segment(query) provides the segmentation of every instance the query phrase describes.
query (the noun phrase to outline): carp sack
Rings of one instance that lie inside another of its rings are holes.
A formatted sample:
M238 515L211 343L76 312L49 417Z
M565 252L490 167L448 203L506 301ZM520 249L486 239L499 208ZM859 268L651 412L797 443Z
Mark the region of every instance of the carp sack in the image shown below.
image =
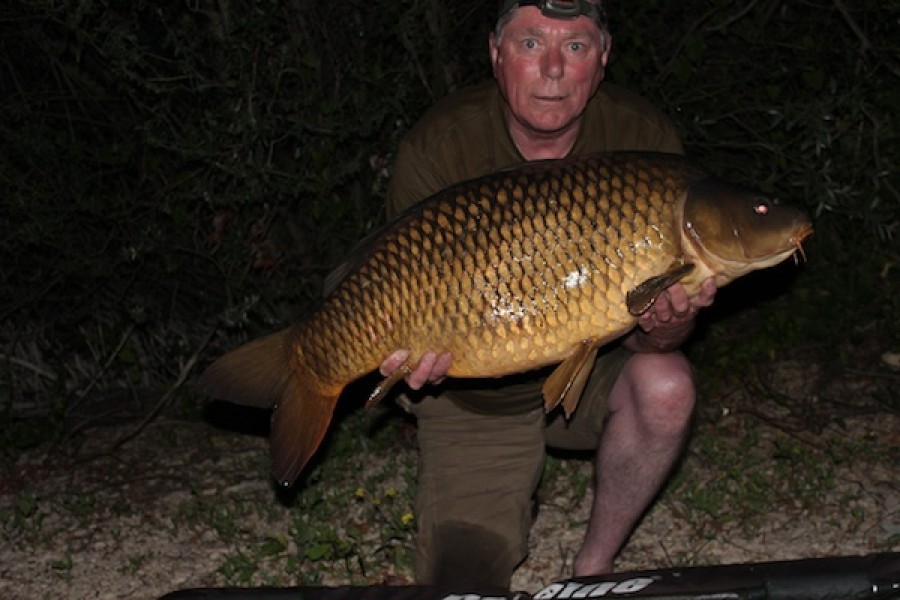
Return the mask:
M393 350L408 348L414 361L427 349L452 353L451 377L497 377L562 362L542 387L547 412L562 404L568 417L574 411L600 346L628 332L664 289L679 281L691 295L708 276L721 286L749 272L774 265L802 250L801 243L813 230L806 213L765 195L716 179L680 155L618 152L528 164L457 184L418 203L354 252L339 283L316 312L300 324L246 344L218 359L200 377L200 388L209 395L236 403L274 408L270 438L274 477L283 485L291 485L323 439L339 396L348 383L374 370ZM407 364L377 387L369 402L377 401L415 365Z

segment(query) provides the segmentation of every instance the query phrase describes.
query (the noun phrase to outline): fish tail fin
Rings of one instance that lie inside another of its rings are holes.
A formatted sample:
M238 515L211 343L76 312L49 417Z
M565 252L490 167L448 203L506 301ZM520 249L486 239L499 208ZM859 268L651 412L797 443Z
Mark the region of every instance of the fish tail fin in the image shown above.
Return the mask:
M289 328L250 342L217 359L200 377L198 383L200 390L211 396L234 403L267 408L274 407L270 437L270 450L273 462L272 473L281 485L290 486L319 446L329 425L342 387L329 388L305 365L298 361L293 350L298 333L295 329Z
M219 399L239 404L264 408L271 408L280 397L292 374L289 358L289 351L292 329L285 329L250 342L233 350L214 361L201 375L198 381L198 387L203 393Z
M322 389L311 375L306 377L296 370L288 381L276 406L273 416L269 442L272 459L272 474L281 486L288 487L292 485L321 443L330 424L342 388Z

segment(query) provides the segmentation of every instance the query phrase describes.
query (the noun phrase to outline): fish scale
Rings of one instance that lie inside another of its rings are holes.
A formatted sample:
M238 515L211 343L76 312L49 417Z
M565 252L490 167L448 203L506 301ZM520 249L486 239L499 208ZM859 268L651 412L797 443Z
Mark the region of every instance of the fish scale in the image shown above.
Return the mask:
M598 326L613 332L634 321L625 307L622 282L658 268L661 247L674 236L670 224L653 239L646 235L641 220L664 221L663 208L674 204L664 188L672 179L661 180L655 190L642 178L644 192L640 206L633 205L635 195L627 193L638 180L638 163L626 163L613 172L610 168L590 170L581 165L563 165L558 172L543 172L540 182L530 181L527 173L498 177L493 183L459 193L406 219L404 225L371 250L371 259L336 291L335 310L322 309L323 320L311 320L299 343L304 358L345 348L348 362L314 361L328 369L316 375L329 382L345 382L351 374L370 371L393 349L411 344L414 355L428 349L451 352L455 357L449 375L459 377L496 376L532 367L535 360L560 361L576 341L598 333ZM531 253L514 253L510 243L530 231L538 234ZM318 342L319 331L348 331L344 339ZM559 190L569 190L578 182L588 182L588 190L578 198ZM613 242L618 252L608 257L594 249ZM537 344L533 340L544 328L551 332ZM608 308L598 317L596 299ZM609 192L603 197L600 182L609 182ZM396 313L389 321L382 316L384 310ZM611 303L606 290L619 293ZM531 284L522 289L522 279Z
M599 346L631 330L639 314L668 286L680 281L693 293L704 278L715 277L719 286L749 271L777 263L793 253L812 228L802 212L745 189L718 182L683 156L647 153L612 153L564 160L533 163L455 185L418 204L356 250L343 279L308 320L289 329L255 341L220 358L202 375L201 386L210 394L240 403L275 407L271 439L275 476L285 484L293 481L320 442L342 389L350 382L376 368L394 350L407 347L413 360L427 350L450 352L453 358L448 375L455 377L496 377L561 362L543 388L548 410L561 403L571 415ZM400 370L372 394L379 399L406 371ZM775 210L753 211L762 201Z

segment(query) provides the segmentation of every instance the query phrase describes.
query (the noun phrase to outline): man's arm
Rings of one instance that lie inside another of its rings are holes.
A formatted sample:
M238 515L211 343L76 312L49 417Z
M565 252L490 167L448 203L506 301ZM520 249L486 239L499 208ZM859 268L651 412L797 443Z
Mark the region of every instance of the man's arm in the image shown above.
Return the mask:
M418 202L447 187L450 182L443 182L440 170L429 157L419 152L409 143L402 140L399 145L387 193L386 203L388 218L393 219L406 209Z

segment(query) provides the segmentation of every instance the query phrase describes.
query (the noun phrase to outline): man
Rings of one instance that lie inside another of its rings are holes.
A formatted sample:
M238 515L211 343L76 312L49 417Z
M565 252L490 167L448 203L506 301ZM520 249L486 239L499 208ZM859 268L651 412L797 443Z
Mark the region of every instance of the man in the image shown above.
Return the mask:
M418 528L416 570L419 583L509 585L512 571L526 556L533 496L542 471L545 446L597 449L593 508L584 541L574 561L574 575L591 575L611 571L614 557L664 481L683 446L694 404L694 389L690 366L677 348L690 334L698 308L711 304L716 290L710 279L696 297L688 298L680 284L669 288L639 320L639 327L599 357L576 413L568 421L559 414L543 415L540 373L488 381L451 380L434 389L438 396L427 396L409 408L417 418L420 459L416 509ZM388 195L389 212L393 214L454 183L526 161L613 150L683 151L672 125L640 97L602 81L612 41L598 0L504 0L489 45L494 80L449 97L430 110L401 142ZM426 351L406 381L412 389L442 382L453 357ZM381 365L382 374L390 374L410 356L407 350L398 350Z

